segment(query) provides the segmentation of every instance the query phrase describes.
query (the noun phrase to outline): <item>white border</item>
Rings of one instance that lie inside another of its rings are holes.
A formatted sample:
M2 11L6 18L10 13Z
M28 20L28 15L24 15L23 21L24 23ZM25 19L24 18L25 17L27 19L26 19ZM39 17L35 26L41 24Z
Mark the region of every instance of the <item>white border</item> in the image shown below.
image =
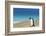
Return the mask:
M38 6L26 5L10 5L10 32L19 31L31 31L42 30L42 6ZM33 8L38 9L39 7L39 27L32 27L20 28L13 28L13 8Z

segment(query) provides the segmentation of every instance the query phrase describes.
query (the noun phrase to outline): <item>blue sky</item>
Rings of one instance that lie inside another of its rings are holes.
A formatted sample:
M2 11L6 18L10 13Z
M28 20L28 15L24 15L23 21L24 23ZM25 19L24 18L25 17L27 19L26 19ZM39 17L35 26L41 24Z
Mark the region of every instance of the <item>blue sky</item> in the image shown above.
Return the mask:
M25 19L29 19L29 17L32 17L34 19L39 17L39 9L29 8L13 8L13 16L14 20L18 21L21 20L25 18Z

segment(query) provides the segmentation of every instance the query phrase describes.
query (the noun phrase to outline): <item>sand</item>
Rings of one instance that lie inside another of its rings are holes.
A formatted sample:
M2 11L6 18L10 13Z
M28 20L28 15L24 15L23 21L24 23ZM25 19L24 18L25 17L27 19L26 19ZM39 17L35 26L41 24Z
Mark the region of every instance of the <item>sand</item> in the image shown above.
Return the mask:
M29 21L22 21L18 23L14 23L13 26L14 28L18 28L25 27L34 27L32 26L31 26L31 22ZM39 21L37 20L34 21L35 26L38 26L39 25Z

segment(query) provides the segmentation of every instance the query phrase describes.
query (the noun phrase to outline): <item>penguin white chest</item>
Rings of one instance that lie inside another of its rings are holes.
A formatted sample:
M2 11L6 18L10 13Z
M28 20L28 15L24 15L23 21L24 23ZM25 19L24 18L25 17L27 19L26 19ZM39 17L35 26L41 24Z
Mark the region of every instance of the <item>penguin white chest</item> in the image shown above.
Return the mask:
M33 20L31 18L30 23L31 21L30 25L33 26Z

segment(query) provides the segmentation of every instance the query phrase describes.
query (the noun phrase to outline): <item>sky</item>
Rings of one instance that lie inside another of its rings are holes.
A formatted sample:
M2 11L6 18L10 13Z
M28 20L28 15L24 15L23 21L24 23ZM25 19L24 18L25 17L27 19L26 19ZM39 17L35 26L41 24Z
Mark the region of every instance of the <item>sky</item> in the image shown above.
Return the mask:
M13 8L13 20L16 21L25 20L29 20L29 16L30 17L34 19L38 18L39 16L39 9L31 8Z

